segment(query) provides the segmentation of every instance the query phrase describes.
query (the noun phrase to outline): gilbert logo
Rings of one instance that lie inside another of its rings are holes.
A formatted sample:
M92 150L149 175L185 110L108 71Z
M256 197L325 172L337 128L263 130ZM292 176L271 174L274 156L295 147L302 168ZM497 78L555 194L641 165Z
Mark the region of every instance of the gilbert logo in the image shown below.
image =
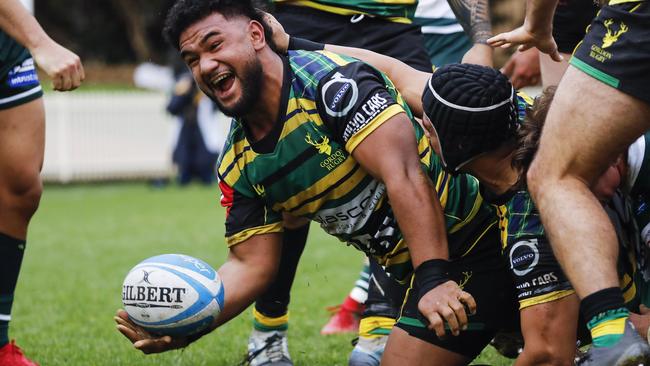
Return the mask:
M614 33L610 27L614 24L614 19L608 19L603 23L607 31L605 36L603 38L603 43L601 48L607 48L617 42L620 36L628 31L628 27L621 21L618 31Z
M314 141L309 133L306 135L305 142L306 142L310 145L314 146L318 151L321 154L331 155L331 151L332 149L330 145L329 144L329 138L327 137L321 136L321 137L320 141Z

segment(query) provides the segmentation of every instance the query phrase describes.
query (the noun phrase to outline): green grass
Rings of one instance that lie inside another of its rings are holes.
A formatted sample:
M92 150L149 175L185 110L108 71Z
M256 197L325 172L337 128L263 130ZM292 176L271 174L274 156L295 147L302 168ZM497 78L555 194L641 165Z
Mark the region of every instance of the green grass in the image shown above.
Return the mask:
M225 260L227 251L223 238L223 210L219 204L218 189L198 187L153 189L143 184L116 184L81 186L46 186L41 206L31 225L26 255L21 274L13 311L12 334L30 357L44 365L236 365L244 354L252 317L249 311L182 351L146 356L133 349L128 341L116 331L112 316L120 306L121 282L130 268L144 258L163 253L184 253L198 257L217 267ZM346 365L352 336L320 336L319 329L329 318L324 306L339 303L350 289L361 267L361 254L325 235L319 228L313 227L294 285L292 296L289 344L296 365ZM477 362L495 365L509 365L510 361L496 356L492 350L487 350Z

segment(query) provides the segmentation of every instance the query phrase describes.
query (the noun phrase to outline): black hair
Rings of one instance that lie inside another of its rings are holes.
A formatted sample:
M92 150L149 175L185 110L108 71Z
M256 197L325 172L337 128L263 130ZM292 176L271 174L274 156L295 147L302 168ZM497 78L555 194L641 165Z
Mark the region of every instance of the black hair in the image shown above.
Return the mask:
M237 16L245 16L262 24L267 44L274 50L276 49L272 41L272 34L271 29L264 20L264 13L252 5L251 0L177 0L170 9L167 14L163 31L163 36L170 45L176 49L179 49L179 39L182 32L195 23L205 18L214 13L220 13L226 18Z

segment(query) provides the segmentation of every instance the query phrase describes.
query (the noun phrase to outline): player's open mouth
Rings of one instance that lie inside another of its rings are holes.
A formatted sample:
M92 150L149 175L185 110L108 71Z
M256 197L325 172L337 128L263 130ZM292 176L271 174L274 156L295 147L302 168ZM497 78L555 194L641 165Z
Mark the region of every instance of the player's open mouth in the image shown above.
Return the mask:
M212 87L216 89L220 94L223 94L229 90L233 86L235 78L233 73L229 72L224 72L219 74L214 78L212 79L211 83Z

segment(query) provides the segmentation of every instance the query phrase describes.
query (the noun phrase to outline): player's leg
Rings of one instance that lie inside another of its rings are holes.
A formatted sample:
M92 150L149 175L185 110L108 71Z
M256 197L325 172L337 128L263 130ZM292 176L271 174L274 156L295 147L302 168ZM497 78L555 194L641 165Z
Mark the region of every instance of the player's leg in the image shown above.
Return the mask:
M588 322L596 348L607 348L619 344L623 347L641 346L626 329L627 312L623 306L623 298L618 285L616 269L616 238L613 227L597 199L590 190L591 185L607 166L635 139L650 127L650 108L646 81L650 48L642 41L650 32L647 26L650 17L646 3L603 8L571 61L572 65L562 79L549 113L541 139L539 152L529 171L529 186L538 206L555 252L581 299L581 307ZM629 29L635 34L623 36ZM610 27L618 27L615 35ZM641 353L650 353L647 347ZM613 356L620 351L612 351Z
M341 304L332 308L333 314L330 319L321 330L321 334L326 335L344 333L356 333L359 329L359 320L364 310L364 305L368 297L369 283L371 276L368 259L366 258L358 279L356 280L353 288Z
M370 276L365 310L358 329L359 336L358 341L350 355L349 366L379 366L388 337L399 315L408 287L399 283L389 276L376 260L370 258Z
M284 225L283 247L281 259L276 278L262 296L257 298L253 311L253 330L248 342L248 351L249 357L257 352L257 356L251 360L251 365L275 365L280 366L293 364L288 352L287 331L289 324L289 316L288 307L290 300L290 293L299 260L306 244L310 224L304 220L285 216Z
M395 326L391 333L382 358L381 365L386 366L400 366L405 365L414 366L437 365L443 366L466 365L471 361L471 358L445 349L409 335L406 331Z
M523 351L517 359L515 365L573 365L576 352L576 336L578 321L578 300L575 294L561 299L528 307L521 310L521 327L524 340L524 346Z
M0 364L13 361L7 361L14 346L9 343L8 331L15 290L25 248L28 223L38 206L42 190L42 186L39 174L42 165L44 148L44 128L45 116L42 97L23 104L0 110ZM21 356L22 360L16 365L28 365L32 363Z

